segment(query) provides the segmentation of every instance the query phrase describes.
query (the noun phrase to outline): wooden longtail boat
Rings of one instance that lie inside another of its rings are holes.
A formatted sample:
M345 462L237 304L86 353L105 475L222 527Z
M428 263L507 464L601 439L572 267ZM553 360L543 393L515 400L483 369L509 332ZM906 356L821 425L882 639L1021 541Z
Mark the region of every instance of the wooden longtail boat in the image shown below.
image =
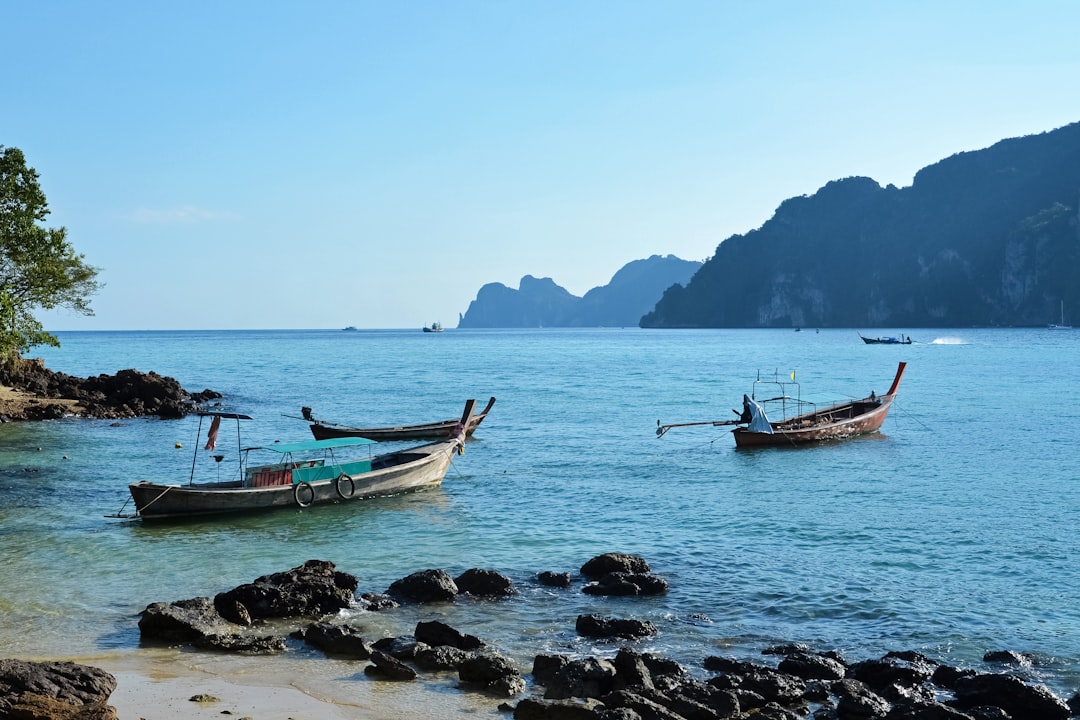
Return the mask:
M871 337L862 336L861 333L858 333L863 342L867 344L900 344L904 345L911 344L913 342L909 336L904 336L896 337L892 336L871 338Z
M657 436L661 436L673 427L696 425L736 425L732 432L737 448L758 447L794 446L828 440L840 439L879 431L896 395L907 363L901 361L887 394L879 396L872 392L867 398L840 403L773 422L769 420L761 403L779 402L803 405L802 401L787 394L785 382L771 381L781 386L780 396L759 401L744 394L744 409L738 420L685 423L658 425Z
M230 480L194 483L195 459L193 463L192 477L186 485L142 481L129 486L136 514L112 516L147 520L214 515L281 508L304 508L314 505L393 495L439 485L444 478L455 452L462 453L466 435L464 429L472 418L475 400L468 400L456 432L438 442L362 459L337 460L333 451L375 443L369 439L356 437L274 444L240 449L238 477ZM199 413L213 419L205 450L213 451L221 418L247 419L251 419L246 416L221 413ZM248 462L253 451L265 451L277 454L276 462L260 465ZM224 455L210 455L219 464ZM314 453L322 457L309 457Z
M449 437L459 423L456 418L429 423L371 428L358 428L315 419L312 415L311 408L303 407L302 412L303 418L311 423L310 429L315 439L323 439L349 437L359 437L377 441L392 441L437 439ZM473 416L466 430L466 435L471 436L490 411L495 402L495 397L491 397L483 410Z

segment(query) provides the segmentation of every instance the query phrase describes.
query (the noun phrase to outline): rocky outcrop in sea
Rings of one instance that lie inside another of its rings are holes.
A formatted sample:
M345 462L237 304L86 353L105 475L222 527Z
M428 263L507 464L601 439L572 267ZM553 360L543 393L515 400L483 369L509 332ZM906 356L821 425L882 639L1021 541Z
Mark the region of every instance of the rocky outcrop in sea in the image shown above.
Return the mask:
M0 422L54 419L72 415L94 418L117 419L153 415L163 418L178 418L202 408L211 400L222 397L220 393L209 389L193 393L184 389L176 379L151 372L143 372L133 369L122 370L113 375L102 374L85 379L49 370L40 359L19 359L0 367L0 383L31 396L28 402L7 405L0 413Z

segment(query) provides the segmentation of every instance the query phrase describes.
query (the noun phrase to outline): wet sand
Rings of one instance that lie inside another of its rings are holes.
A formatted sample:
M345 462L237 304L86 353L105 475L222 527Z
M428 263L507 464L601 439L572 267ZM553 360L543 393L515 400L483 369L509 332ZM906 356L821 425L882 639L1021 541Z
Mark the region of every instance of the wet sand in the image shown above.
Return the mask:
M362 673L368 661L340 661L303 658L294 660L278 656L251 657L186 652L170 649L143 649L68 659L104 669L116 677L118 685L109 700L121 720L180 720L190 718L250 718L254 720L336 720L362 718L372 720L404 720L414 718L500 717L497 698L459 690L451 676L423 677L413 682L396 682L370 679ZM191 698L201 695L215 699L196 703Z

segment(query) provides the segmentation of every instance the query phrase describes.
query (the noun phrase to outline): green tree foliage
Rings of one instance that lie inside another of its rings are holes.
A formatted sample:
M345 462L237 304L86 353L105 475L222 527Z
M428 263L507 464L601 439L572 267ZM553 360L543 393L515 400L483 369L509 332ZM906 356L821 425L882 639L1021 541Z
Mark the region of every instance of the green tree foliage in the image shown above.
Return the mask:
M41 224L49 213L45 196L38 183L38 172L27 165L21 149L0 147L0 360L9 361L35 345L59 345L58 339L43 329L33 312L63 307L84 315L93 315L88 299L101 287L96 279L99 270L85 263L84 256L76 253L67 240L66 228L46 228Z

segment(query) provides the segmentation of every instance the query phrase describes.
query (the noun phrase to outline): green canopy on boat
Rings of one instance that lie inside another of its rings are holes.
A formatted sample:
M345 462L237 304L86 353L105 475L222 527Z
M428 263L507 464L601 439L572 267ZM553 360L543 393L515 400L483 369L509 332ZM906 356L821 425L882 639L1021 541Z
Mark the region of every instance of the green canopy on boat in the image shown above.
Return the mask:
M275 443L271 445L251 447L246 450L267 450L282 454L295 453L364 445L377 444L375 441L360 437L344 437L319 440L311 440L287 443Z

